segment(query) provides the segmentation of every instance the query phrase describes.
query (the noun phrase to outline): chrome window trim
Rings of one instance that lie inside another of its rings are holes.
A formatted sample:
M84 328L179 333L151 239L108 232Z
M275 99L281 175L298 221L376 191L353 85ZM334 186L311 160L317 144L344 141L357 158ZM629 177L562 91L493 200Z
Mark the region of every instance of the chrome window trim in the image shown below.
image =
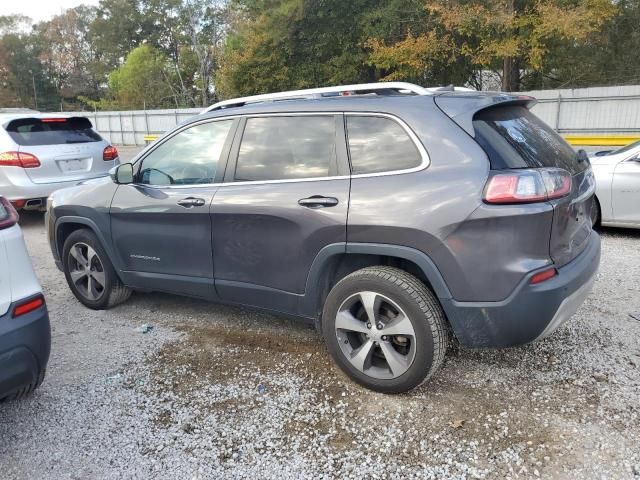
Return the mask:
M338 112L340 111L298 112L290 112L233 114L228 116L205 119L186 125L174 132L153 148L145 152L144 156L134 160L133 165L142 161L157 148L176 135L186 129L200 124L246 117L247 118L279 116L333 116L337 115L354 116L364 116L388 118L399 124L410 138L420 153L421 159L420 165L408 169L394 170L382 172L322 177L310 177L290 179L255 181L222 182L206 184L176 185L163 185L135 184L146 188L169 189L191 189L201 187L223 187L270 184L305 182L317 182L333 180L339 180L389 176L413 173L426 169L430 166L430 158L424 146L415 133L403 120L396 116L388 113L350 111Z

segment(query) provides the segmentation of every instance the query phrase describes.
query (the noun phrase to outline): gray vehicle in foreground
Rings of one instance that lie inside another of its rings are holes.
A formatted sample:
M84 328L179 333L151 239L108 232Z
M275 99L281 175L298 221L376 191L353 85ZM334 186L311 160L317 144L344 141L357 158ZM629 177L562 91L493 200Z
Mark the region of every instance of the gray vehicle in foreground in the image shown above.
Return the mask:
M441 365L451 336L467 347L508 347L544 338L573 314L590 291L600 260L600 239L592 230L594 182L588 158L576 154L558 135L528 111L533 98L504 94L428 89L405 83L380 83L289 92L224 101L170 131L128 163L115 168L110 179L97 180L54 193L48 209L48 231L52 252L74 295L89 308L104 309L126 300L132 290L161 291L269 310L316 323L336 363L355 381L380 392L402 392L422 384Z
M58 114L43 114L32 111L15 111L0 109L0 193L10 201L16 209L41 210L45 208L47 197L55 190L75 185L80 181L107 175L109 170L119 163L117 150L101 137L93 128L89 120L84 117L74 117Z

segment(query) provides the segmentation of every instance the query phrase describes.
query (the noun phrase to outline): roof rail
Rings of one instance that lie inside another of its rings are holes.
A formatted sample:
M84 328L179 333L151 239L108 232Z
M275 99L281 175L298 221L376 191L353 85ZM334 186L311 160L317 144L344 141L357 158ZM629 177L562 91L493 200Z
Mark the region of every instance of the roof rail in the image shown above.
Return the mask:
M317 98L341 96L346 96L354 94L378 94L382 95L387 94L432 95L437 89L429 89L413 84L405 82L379 82L377 83L357 84L288 91L275 93L257 95L232 99L218 102L205 109L202 113L228 108L244 106L248 104L284 100Z

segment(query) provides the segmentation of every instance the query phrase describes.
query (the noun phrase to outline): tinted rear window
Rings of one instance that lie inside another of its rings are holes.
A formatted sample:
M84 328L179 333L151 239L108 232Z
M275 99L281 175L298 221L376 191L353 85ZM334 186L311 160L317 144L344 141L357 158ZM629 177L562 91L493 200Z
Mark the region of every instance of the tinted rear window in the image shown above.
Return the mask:
M14 141L19 145L28 146L56 145L63 144L97 142L103 139L94 131L89 120L83 117L72 117L70 118L54 118L50 119L28 118L13 120L7 125L6 130Z
M485 109L475 115L473 123L476 141L480 144L489 157L492 169L496 170L509 169L555 167L562 168L573 174L577 173L587 168L588 162L577 162L576 152L555 132L546 124L523 106L507 106Z
M348 141L352 170L353 174L364 174L407 169L419 166L422 160L419 152L416 146L405 130L395 121L385 117L363 116L349 115L347 119Z

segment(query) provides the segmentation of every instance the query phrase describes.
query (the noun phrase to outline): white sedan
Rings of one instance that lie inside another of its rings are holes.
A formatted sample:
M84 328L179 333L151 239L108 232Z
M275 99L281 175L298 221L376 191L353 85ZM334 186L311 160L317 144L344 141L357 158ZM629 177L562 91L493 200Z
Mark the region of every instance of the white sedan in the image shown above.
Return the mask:
M640 228L640 140L617 150L599 152L590 158L591 164L596 180L596 195L598 202L598 217L594 220L604 226L609 226L633 228Z

